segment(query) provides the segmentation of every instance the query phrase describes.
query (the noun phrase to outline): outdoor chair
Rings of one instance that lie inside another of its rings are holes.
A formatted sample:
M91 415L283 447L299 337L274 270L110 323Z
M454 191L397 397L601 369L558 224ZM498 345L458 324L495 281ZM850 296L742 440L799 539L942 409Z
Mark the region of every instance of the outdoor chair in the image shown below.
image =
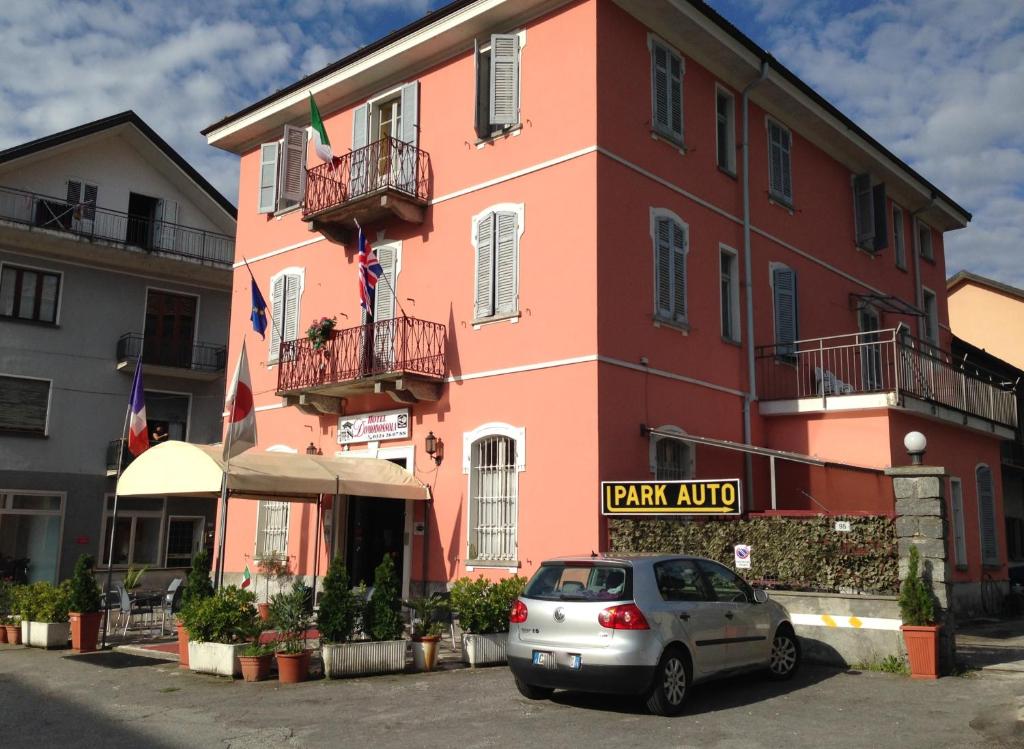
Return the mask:
M160 602L160 609L161 619L160 628L161 636L165 635L165 623L168 617L172 617L174 613L178 610L183 590L182 588L183 578L175 578L170 583Z
M126 636L132 617L136 615L144 615L153 616L155 609L151 602L145 602L133 599L129 594L127 590L122 587L120 589L120 603L121 615L124 619L124 628L121 636Z

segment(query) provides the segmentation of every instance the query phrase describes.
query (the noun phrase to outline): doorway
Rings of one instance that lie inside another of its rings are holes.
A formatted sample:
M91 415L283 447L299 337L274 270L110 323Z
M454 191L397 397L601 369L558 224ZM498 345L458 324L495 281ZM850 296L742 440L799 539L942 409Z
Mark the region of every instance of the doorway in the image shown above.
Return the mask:
M144 363L189 369L192 367L193 344L197 312L198 298L194 296L174 294L155 290L148 290L143 351L142 359Z
M403 588L406 520L406 501L398 499L387 499L378 497L350 496L348 504L348 518L345 551L347 569L353 586L364 583L368 586L373 586L374 572L386 553L393 557L398 582ZM393 463L405 467L406 459L392 459Z
M859 311L859 326L861 333L858 337L861 351L861 367L862 375L860 385L860 392L873 392L883 389L882 376L882 353L877 332L880 327L879 315L873 308L865 307Z
M131 192L129 196L128 223L125 243L147 249L154 249L154 226L159 199Z

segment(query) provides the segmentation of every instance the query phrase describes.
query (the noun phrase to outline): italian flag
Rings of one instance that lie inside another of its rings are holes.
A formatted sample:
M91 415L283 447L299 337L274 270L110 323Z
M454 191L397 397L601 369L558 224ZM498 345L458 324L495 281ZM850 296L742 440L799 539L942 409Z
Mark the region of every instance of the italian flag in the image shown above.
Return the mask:
M251 583L251 574L247 564L243 570L242 581L239 587L242 589L248 588Z
M309 95L311 111L311 124L316 153L323 162L328 163L333 163L335 161L324 125L314 98L311 91Z

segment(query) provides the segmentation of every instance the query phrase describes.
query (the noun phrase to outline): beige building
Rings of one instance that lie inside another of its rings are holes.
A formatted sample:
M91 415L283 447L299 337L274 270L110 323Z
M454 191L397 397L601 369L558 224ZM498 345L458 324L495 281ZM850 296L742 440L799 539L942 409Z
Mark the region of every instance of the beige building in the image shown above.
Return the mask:
M962 270L947 281L949 317L953 334L1020 369L1024 369L1024 290Z

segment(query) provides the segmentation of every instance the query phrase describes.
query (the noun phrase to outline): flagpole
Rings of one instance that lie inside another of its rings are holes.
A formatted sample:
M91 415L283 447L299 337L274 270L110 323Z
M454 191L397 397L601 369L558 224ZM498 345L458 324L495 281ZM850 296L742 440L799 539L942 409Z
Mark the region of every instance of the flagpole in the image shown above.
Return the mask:
M228 494L228 475L230 468L232 434L231 421L231 416L234 409L234 400L232 400L228 414L228 423L225 452L227 456L223 473L219 506L219 522L217 568L215 575L215 587L218 591L223 584L226 525Z

